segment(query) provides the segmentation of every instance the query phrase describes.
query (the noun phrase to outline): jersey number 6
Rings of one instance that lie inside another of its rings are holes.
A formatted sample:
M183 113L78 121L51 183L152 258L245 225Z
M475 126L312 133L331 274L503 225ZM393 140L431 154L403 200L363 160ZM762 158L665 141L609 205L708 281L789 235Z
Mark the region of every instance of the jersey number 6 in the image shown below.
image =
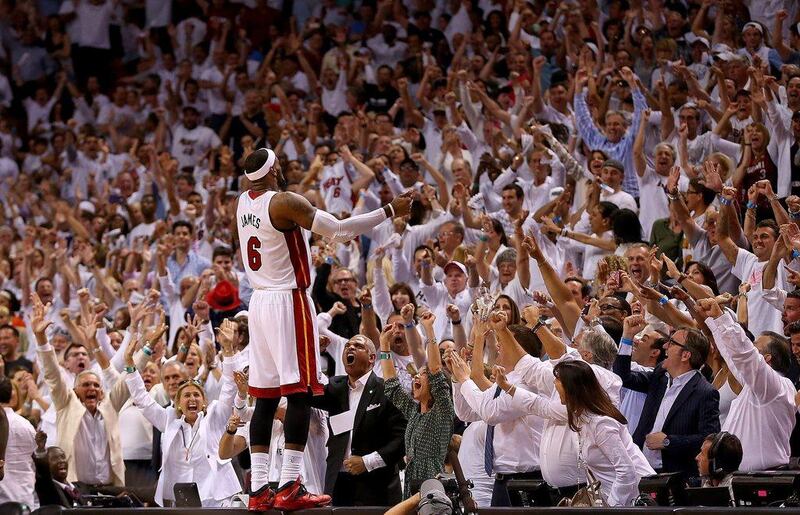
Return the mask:
M257 271L262 267L262 259L259 250L261 247L261 241L256 236L252 236L248 239L247 246L247 259L250 270Z

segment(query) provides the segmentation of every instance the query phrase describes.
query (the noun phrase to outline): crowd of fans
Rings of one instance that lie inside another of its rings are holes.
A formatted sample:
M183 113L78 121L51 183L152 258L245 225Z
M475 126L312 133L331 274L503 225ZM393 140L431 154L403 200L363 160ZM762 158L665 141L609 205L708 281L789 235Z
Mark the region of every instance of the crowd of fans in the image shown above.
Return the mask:
M320 0L5 0L0 3L0 359L0 438L7 433L0 501L71 506L87 503L89 496L130 494L148 505L172 505L177 483L195 483L203 506L241 505L249 489L248 303L251 294L236 233L237 196L249 188L241 166L251 151L266 146L276 151L288 188L339 218L371 210L412 189L411 215L387 221L348 243L332 243L312 235L313 287L326 392L316 400L301 474L309 491L331 493L335 505L393 505L413 495L421 482L449 469L447 450L456 450L479 506L507 506L520 502L506 486L510 479L544 479L557 502L597 479L605 503L628 506L637 495L639 478L659 472L681 472L688 483L728 486L731 472L793 468L800 453L797 403L800 384L800 91L800 4L794 0ZM270 479L278 481L282 448L273 444ZM283 410L278 409L271 442L281 442Z

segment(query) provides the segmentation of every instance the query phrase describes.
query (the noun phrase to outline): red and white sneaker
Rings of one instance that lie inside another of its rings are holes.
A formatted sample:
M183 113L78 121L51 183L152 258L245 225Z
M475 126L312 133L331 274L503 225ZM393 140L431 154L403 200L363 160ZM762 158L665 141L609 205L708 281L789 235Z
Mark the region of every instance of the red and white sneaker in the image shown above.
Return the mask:
M276 495L275 491L270 488L268 484L255 491L250 493L248 504L248 511L255 511L259 512L271 510L274 504Z
M302 483L300 476L294 482L285 484L276 491L273 507L278 510L289 511L321 507L331 504L331 496L324 494L317 495L308 492Z

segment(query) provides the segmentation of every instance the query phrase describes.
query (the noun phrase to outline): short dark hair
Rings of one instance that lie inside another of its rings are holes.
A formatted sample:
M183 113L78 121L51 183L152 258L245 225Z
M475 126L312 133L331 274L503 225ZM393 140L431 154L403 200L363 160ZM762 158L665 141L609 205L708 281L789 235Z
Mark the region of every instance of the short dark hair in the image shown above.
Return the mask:
M516 194L517 198L520 199L524 198L524 191L521 186L515 183L511 184L508 184L502 188L502 191L506 191L513 190Z
M13 389L13 384L8 378L4 377L0 377L0 403L9 403L11 400Z
M770 338L766 350L771 356L770 366L776 371L782 375L787 376L789 372L791 360L790 346L788 341L784 336L772 331L764 331L761 336L766 336Z
M785 330L789 336L800 333L800 321L795 321L788 324ZM800 298L797 294L794 298ZM797 292L799 290L795 290L791 293ZM788 299L788 294L787 297Z
M724 431L719 433L712 433L704 439L712 444L709 448L707 457L709 461L709 476L715 479L721 479L725 476L734 472L738 471L740 465L743 458L743 450L739 438L735 435Z
M188 229L192 235L194 233L194 229L193 225L189 222L184 220L179 220L174 222L171 229L171 233L175 233L176 229L180 227L184 227Z
M512 333L518 344L530 355L534 357L540 358L542 354L542 350L543 346L539 338L531 328L521 324L513 324L508 326L508 328Z
M4 325L0 325L0 330L2 330L7 329L12 331L17 339L19 338L20 334L19 330L15 327L13 325L7 324L2 324Z
M713 202L716 197L716 192L707 187L706 185L697 178L694 178L689 180L689 185L701 194L703 201L704 205L709 205Z
M773 235L776 239L779 234L779 227L777 223L774 219L764 219L756 224L756 229L761 228L768 228L773 231Z
M218 246L214 248L212 255L212 262L219 256L225 256L233 259L234 255L232 250L226 246Z
M683 327L676 330L683 330L687 332L685 347L691 353L690 362L690 366L694 369L699 370L706 362L710 346L708 339L697 329Z
M581 296L587 298L591 297L592 291L591 284L579 277L575 276L572 276L565 279L565 284L569 282L576 282L581 284Z

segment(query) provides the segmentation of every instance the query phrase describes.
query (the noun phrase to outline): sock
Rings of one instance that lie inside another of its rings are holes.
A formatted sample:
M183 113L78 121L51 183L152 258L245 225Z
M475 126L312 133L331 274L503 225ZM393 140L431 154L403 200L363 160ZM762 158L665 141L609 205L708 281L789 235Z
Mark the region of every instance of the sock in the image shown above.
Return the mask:
M288 449L284 449L282 465L279 484L281 487L296 480L300 474L304 456L304 452Z
M268 483L269 468L270 462L270 455L267 451L266 453L251 453L251 491L255 492Z

